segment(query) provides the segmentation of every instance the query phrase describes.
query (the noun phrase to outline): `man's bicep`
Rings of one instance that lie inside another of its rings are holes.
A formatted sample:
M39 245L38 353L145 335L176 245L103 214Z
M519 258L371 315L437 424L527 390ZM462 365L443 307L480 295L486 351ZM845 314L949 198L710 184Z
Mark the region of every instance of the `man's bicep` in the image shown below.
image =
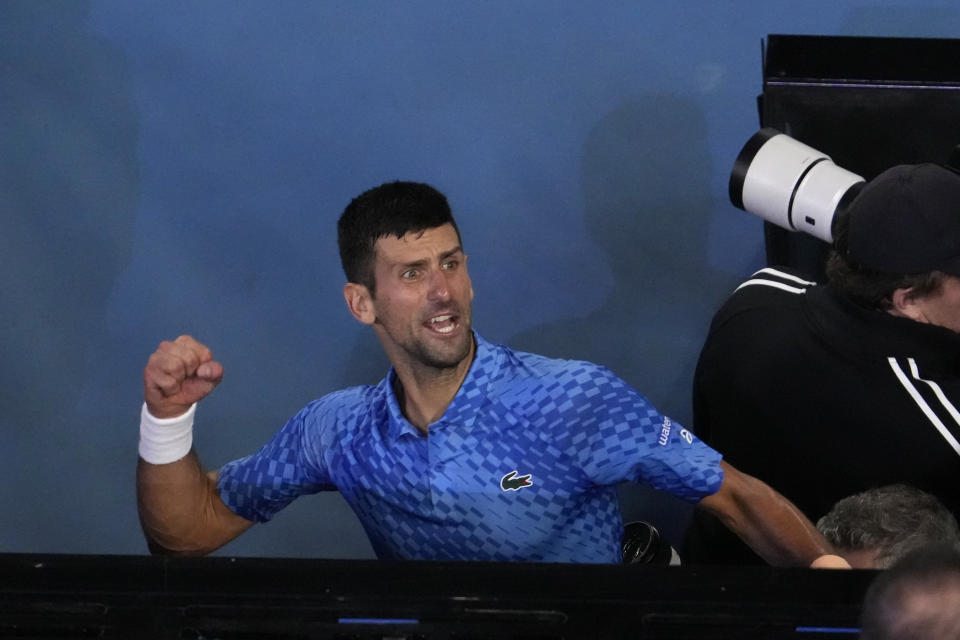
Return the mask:
M224 539L218 547L232 540L253 526L254 522L234 512L224 501L221 497L218 488L219 471L215 470L207 473L208 481L211 487L210 498L211 503L212 525L218 537Z

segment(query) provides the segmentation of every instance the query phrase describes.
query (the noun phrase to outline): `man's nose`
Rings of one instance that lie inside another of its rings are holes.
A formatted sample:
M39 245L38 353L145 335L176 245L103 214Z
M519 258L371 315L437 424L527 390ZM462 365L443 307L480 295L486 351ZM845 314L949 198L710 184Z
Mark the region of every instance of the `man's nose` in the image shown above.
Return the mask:
M428 283L428 298L432 300L447 300L450 296L449 289L447 280L443 271L439 269L435 269L430 272Z

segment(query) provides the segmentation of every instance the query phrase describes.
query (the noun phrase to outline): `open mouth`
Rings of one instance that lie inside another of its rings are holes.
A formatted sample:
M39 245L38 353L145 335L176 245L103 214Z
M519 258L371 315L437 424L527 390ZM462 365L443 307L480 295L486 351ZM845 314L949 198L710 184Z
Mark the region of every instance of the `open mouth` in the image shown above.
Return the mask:
M443 335L452 333L458 327L457 316L450 314L443 314L432 317L424 324L432 331Z

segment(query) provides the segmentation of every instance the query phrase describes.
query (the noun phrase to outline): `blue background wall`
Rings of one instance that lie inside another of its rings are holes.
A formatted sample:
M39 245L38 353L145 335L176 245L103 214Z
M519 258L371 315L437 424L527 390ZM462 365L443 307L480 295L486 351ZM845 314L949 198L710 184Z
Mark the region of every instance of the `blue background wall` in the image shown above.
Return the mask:
M762 263L761 222L729 206L725 188L733 158L757 126L761 38L770 33L951 37L960 32L960 13L944 2L753 1L601 2L387 2L6 0L0 3L0 405L0 552L145 553L136 515L133 485L143 364L160 340L189 332L209 344L227 369L224 383L199 409L196 445L210 468L258 448L285 419L312 398L349 384L376 382L388 367L373 336L345 312L334 222L350 198L367 188L397 178L428 181L447 193L463 230L476 292L475 323L486 338L518 348L606 363L679 421L688 423L691 371L711 313L737 281ZM239 555L370 556L363 533L338 495L311 496L220 552ZM629 517L650 517L671 534L681 526L687 507L631 489L624 494Z

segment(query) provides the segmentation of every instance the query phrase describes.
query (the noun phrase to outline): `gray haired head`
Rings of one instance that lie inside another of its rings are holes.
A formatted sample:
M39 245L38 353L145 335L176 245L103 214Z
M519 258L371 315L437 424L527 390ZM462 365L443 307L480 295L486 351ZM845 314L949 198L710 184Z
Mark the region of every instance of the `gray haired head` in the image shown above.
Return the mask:
M960 550L960 527L952 513L934 496L911 486L896 484L873 489L849 496L837 502L828 514L817 521L817 528L841 555L856 553L873 555L873 568L888 568L900 558L913 550L934 542L949 545Z

